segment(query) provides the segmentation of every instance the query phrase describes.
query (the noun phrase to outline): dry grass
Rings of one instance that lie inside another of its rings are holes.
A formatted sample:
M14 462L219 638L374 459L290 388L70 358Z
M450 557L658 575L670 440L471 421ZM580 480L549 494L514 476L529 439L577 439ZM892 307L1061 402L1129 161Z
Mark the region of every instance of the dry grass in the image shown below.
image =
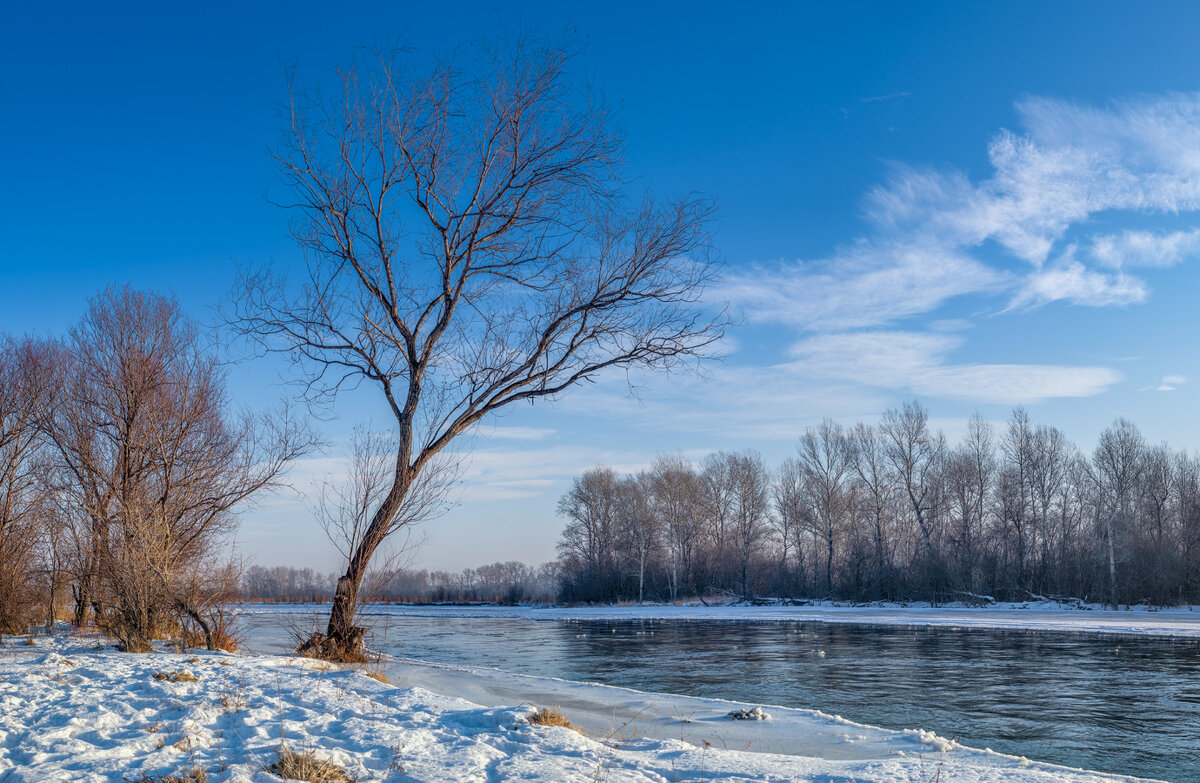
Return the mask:
M153 675L153 679L161 681L168 681L177 683L186 682L196 682L200 680L193 673L184 670L173 672L158 672Z
M213 646L215 650L222 650L228 652L236 652L239 647L239 639L233 635L227 625L221 625L213 629ZM185 627L179 633L179 644L184 649L202 649L207 647L207 640L202 631L191 627Z
M292 751L283 745L277 752L277 761L266 767L266 770L284 779L306 781L306 783L350 783L354 780L340 767L329 761L318 758L312 752L306 751L298 753Z
M158 775L145 775L136 781L136 783L208 783L208 778L206 773L202 768L196 767L178 774Z
M367 669L362 671L363 674L381 683L388 685L393 685L392 681L387 676L381 669Z
M527 723L533 725L562 727L570 729L582 734L582 730L574 724L561 712L557 709L545 708L541 708L526 719Z

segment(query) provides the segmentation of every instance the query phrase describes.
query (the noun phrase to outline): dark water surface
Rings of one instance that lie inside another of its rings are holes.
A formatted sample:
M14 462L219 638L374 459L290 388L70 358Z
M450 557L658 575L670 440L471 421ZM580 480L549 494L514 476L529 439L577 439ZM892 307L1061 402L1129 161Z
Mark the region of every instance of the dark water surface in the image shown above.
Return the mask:
M688 621L577 621L482 618L375 616L372 646L389 655L615 685L643 690L821 710L858 722L895 729L922 728L965 744L1075 767L1170 780L1177 783L1200 782L1200 642L1064 633L841 625L821 623ZM308 618L302 615L260 614L242 618L249 647L260 652L286 651L290 638L287 630Z

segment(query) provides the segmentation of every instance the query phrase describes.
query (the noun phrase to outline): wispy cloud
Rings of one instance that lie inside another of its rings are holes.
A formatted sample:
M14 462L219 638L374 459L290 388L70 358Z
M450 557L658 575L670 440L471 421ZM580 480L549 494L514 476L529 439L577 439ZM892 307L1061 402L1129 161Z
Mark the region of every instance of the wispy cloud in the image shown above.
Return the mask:
M859 99L859 102L864 103L884 102L902 99L904 99L910 96L909 91L900 91L892 93L865 97Z
M1046 264L1072 228L1087 235L1088 219L1100 212L1173 214L1200 210L1200 94L1171 94L1091 107L1050 99L1027 99L1016 106L1025 132L998 131L987 148L993 176L974 183L962 172L894 165L886 182L868 193L865 208L873 230L827 258L756 269L732 277L726 294L754 319L774 320L807 328L834 329L882 325L931 311L951 298L968 294L1014 292L1022 306L1040 306L1057 300L1101 306L1144 302L1147 291L1144 281L1131 276L1106 275L1089 268L1080 257ZM1090 256L1105 267L1168 266L1200 250L1200 230L1157 235L1144 232L1104 233L1076 243L1092 248ZM1002 248L1010 258L1028 264L1025 273L1012 273L1008 259L987 258L982 249L988 241Z
M1139 391L1149 391L1170 392L1178 390L1178 387L1187 383L1187 378L1179 375L1164 375L1158 385L1150 387L1144 387Z
M1039 306L1056 301L1065 301L1072 304L1096 307L1136 304L1145 301L1148 296L1148 288L1142 280L1122 273L1107 273L1090 269L1075 259L1072 250L1052 264L1029 274L1009 304L1010 309Z
M801 343L794 360L829 379L868 383L870 374L854 368L871 366L880 372L875 384L944 396L1017 401L1098 394L1120 380L1120 374L1107 368L1012 364L946 364L946 335L851 330L879 330L938 310L953 299L972 295L994 303L986 308L1017 318L1020 312L1057 303L1096 307L1130 306L1146 302L1152 294L1148 282L1129 269L1170 267L1200 253L1200 227L1154 233L1133 227L1148 214L1173 218L1200 210L1200 94L1168 94L1091 106L1035 97L1017 103L1020 131L999 130L987 145L991 174L976 180L959 171L894 165L884 183L866 195L868 230L827 257L758 267L732 276L723 294L752 322L777 323L824 337ZM928 328L945 333L962 321L935 318ZM834 344L845 355L833 363L829 351Z
M1093 238L1090 251L1092 256L1105 266L1117 269L1128 266L1165 268L1174 266L1189 258L1200 254L1200 229L1195 230L1160 233L1145 231L1127 231L1114 235L1104 235Z
M955 296L992 290L1004 282L1004 275L963 254L932 244L888 245L883 247L865 242L847 249L828 262L785 264L773 269L760 267L748 273L732 276L722 292L751 322L776 322L813 330L831 330L875 326L930 311Z
M554 429L523 426L508 426L489 423L478 425L472 429L471 434L484 439L495 440L536 441L546 439L557 433Z
M1122 379L1121 374L1106 367L974 363L956 364L949 361L950 354L964 343L962 338L944 334L904 332L864 332L852 334L821 335L800 342L791 349L799 367L812 376L918 394L983 402L1011 404L1031 403L1053 398L1091 396L1102 392Z

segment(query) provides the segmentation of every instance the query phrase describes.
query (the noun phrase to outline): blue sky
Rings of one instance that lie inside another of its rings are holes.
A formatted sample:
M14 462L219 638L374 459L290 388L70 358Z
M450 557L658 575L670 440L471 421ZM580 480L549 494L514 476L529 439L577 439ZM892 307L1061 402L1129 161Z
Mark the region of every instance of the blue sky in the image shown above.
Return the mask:
M279 134L284 64L296 64L307 83L325 80L361 46L401 42L433 55L471 38L532 26L583 44L574 69L616 108L634 184L661 193L697 192L717 200L716 246L727 271L713 299L728 299L742 323L730 333L726 357L699 377L639 378L640 400L617 377L541 407L516 411L483 428L469 444L473 454L457 509L424 529L417 565L454 569L499 559L548 560L561 527L553 506L571 476L599 462L635 471L661 452L757 448L773 463L788 455L803 428L825 416L873 421L887 407L918 397L952 438L972 411L1002 422L1013 404L1026 404L1035 420L1059 425L1084 449L1117 414L1132 418L1151 440L1199 448L1196 290L1200 275L1200 6L1191 3L593 4L482 3L206 4L29 4L8 10L0 34L0 226L0 331L48 334L64 331L97 289L114 282L174 292L193 315L210 320L240 265L296 262L285 213L269 201L282 193L268 153ZM288 495L244 515L242 548L252 559L334 568L336 561L299 501ZM370 397L344 398L327 453L298 467L300 486L338 467L344 434L354 422L385 419ZM234 396L258 405L280 395L270 362L238 366L230 377Z

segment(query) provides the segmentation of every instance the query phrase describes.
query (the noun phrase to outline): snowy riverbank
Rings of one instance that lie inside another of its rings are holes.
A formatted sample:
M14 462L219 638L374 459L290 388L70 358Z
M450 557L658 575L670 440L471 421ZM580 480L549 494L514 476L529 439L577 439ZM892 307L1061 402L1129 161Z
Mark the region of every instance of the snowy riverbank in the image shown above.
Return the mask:
M1000 604L978 607L955 604L938 606L889 604L845 605L830 603L802 605L728 605L720 606L657 604L606 606L505 606L369 604L363 613L370 616L481 617L545 620L630 621L634 620L795 622L957 628L1020 631L1045 631L1152 636L1200 639L1200 609L1193 607L1154 608L1139 606L1113 611L1098 605L1033 602ZM267 604L240 604L239 611L252 614L328 612L328 604L283 603Z
M729 721L733 703L644 693L618 688L406 661L389 668L400 679L395 686L377 682L359 671L336 669L305 659L208 653L126 655L96 637L37 638L31 647L10 636L0 650L0 782L159 780L156 776L205 769L211 781L278 781L268 770L282 741L293 751L310 751L341 766L358 781L594 780L627 781L755 780L954 781L1068 781L1130 780L1052 766L965 747L923 731L894 732L859 725L816 712L767 707L771 721ZM532 727L523 722L534 706L556 706L582 725L586 736L564 728Z

